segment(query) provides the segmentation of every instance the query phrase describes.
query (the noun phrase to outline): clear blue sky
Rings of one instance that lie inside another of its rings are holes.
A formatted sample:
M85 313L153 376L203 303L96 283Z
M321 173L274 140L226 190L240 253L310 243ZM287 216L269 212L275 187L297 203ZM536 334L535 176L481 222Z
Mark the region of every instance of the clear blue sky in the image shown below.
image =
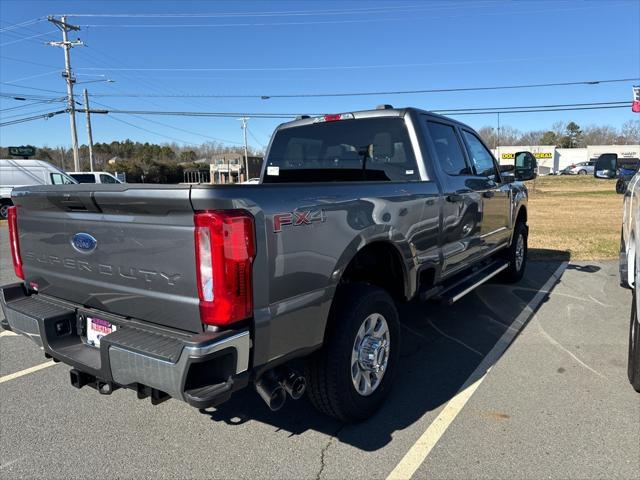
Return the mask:
M43 45L44 41L60 39L60 33L46 20L7 30L11 25L52 14L129 14L118 17L71 16L68 21L83 26L77 34L88 46L72 49L72 64L79 83L106 76L116 83L87 83L91 94L151 93L270 94L397 90L500 85L640 77L640 2L619 0L582 2L420 1L281 2L135 1L55 1L1 0L0 15L0 80L14 85L1 84L0 92L56 96L30 87L64 92L62 49ZM441 109L631 100L631 82L537 89L365 97L273 99L96 98L92 107L100 108L97 102L121 109L247 112L338 112L370 108L380 103ZM238 142L242 140L241 124L234 118L138 117L119 115L114 117L150 131L142 130L103 115L93 115L94 142L128 139L160 143L176 141L199 144L214 137ZM524 130L548 128L555 120L576 121L579 125L608 124L618 128L626 120L640 117L627 109L501 115L501 124ZM0 144L70 145L68 117L62 116L1 128ZM249 141L253 146L265 145L278 120L251 119ZM0 112L4 121L60 108L61 104L37 104L30 107ZM496 114L458 117L473 126L497 125ZM27 103L2 98L0 110ZM78 118L80 143L87 142L82 114ZM193 16L135 17L142 14L210 14ZM176 130L154 122L161 122L183 130Z

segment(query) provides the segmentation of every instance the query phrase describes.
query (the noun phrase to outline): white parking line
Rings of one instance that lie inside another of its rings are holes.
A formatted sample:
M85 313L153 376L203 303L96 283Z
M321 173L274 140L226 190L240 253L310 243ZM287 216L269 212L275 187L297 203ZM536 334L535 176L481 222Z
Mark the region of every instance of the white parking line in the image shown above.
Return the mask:
M0 377L0 384L29 374L43 369L49 367L56 365L53 361L49 361L26 369L18 372Z
M17 336L17 334L11 331L7 330L4 330L0 332L0 337L9 336Z
M507 330L468 378L458 392L447 404L389 475L386 480L410 479L425 460L434 447L480 385L492 367L499 359L522 329L532 313L542 302L549 291L560 277L567 266L568 262L563 262L529 303L527 308L522 311L511 325L513 328Z

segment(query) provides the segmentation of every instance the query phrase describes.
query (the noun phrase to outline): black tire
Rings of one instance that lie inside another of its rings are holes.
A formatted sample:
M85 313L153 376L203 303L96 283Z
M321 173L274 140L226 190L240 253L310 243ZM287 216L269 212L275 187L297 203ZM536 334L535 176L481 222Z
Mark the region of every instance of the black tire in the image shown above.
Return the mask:
M626 187L625 183L622 179L618 179L618 180L616 183L616 193L620 194L624 194L626 191Z
M578 171L578 175L587 175L587 171L583 169L582 169Z
M13 204L9 201L3 201L0 205L0 220L6 220L8 216L8 208Z
M635 289L632 292L632 306L630 316L629 341L628 362L628 377L631 384L636 391L640 393L640 322L637 316L637 307L636 294ZM637 282L637 276L635 281Z
M528 229L525 223L521 221L518 221L514 229L513 238L511 244L505 252L504 257L509 263L508 267L501 275L501 280L506 283L517 283L523 276L526 268L528 252ZM521 263L518 260L518 252L519 238L522 238L523 255Z
M306 367L306 377L308 381L307 392L312 403L320 412L346 422L354 422L366 419L373 415L381 405L391 389L400 355L400 335L399 318L394 301L385 290L368 284L356 283L339 288L331 311L323 348L316 352L308 359ZM389 346L387 366L377 387L367 396L361 395L353 384L351 372L351 356L358 331L368 316L375 313L382 315L386 321L389 334Z

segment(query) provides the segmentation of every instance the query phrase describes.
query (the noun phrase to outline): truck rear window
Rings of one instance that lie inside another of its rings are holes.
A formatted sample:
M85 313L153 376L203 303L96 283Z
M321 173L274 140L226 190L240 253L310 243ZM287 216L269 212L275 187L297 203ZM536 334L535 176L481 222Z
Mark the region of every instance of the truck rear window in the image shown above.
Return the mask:
M298 127L287 128L277 131L268 155L263 183L365 181L415 181L420 179L413 151L403 118L378 118L342 120L333 122L321 122Z

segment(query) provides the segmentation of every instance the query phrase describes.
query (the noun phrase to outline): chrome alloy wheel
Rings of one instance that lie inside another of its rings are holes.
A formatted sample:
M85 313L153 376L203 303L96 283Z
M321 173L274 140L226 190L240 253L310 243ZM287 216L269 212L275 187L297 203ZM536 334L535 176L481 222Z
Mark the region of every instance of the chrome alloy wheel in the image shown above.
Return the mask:
M386 319L380 313L373 313L366 317L359 329L354 342L351 359L351 376L353 384L359 394L363 396L370 396L380 384L387 368L389 358L390 342L390 334Z
M522 235L518 235L515 253L515 265L516 271L520 271L524 262L525 252L524 239Z

